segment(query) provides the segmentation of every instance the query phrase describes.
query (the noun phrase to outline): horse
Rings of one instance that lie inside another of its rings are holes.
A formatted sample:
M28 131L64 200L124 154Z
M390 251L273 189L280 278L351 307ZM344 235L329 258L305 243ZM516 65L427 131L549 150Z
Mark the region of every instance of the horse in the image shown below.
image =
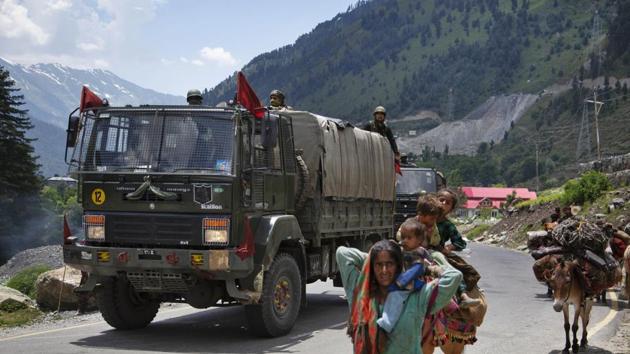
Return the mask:
M547 297L551 298L553 296L553 292L549 282L550 277L552 273L562 256L557 254L551 254L543 257L537 260L532 267L535 276L538 281L545 284L547 287Z
M571 348L573 353L577 353L580 347L584 348L588 345L587 332L587 327L589 323L593 302L591 298L587 296L582 284L580 270L576 261L567 261L563 259L555 266L552 274L548 278L549 283L553 290L553 307L556 312L562 311L564 316L565 342L565 347L562 353L568 353ZM578 347L577 333L579 326L577 322L580 317L582 321L582 338ZM574 305L574 314L573 325L570 327L569 316L569 304ZM573 335L573 341L571 346L569 330L571 327Z

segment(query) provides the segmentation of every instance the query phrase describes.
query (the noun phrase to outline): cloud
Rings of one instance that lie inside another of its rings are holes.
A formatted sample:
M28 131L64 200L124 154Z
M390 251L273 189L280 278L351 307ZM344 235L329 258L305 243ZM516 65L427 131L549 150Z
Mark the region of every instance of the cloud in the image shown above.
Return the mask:
M196 59L194 60L191 61L191 62L193 65L202 66L204 65L204 62L200 60Z
M190 61L185 57L179 57L179 60L183 63L187 63Z
M15 2L14 0L6 0L0 4L0 36L11 38L19 39L24 36L28 37L36 43L34 44L41 45L46 44L50 36L29 17L29 10L24 6Z
M103 59L97 59L93 62L94 64L92 65L98 68L109 68L110 65L109 62Z
M78 48L84 51L89 52L103 50L102 45L94 43L90 43L82 42L77 44L77 48Z
M72 4L71 0L49 0L48 3L49 8L56 11L60 11L65 10L71 7L73 5Z
M221 65L228 66L232 66L236 65L238 61L232 56L232 54L221 47L212 48L208 47L205 47L200 50L200 54L201 58L208 62L212 62Z

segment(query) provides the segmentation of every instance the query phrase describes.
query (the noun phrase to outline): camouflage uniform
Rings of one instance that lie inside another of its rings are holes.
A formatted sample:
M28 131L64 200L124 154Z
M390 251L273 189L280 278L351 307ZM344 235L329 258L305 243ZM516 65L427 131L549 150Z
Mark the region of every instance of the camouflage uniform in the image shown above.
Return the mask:
M398 148L395 139L391 130L386 124L378 124L374 121L372 121L365 125L363 129L371 132L375 132L387 138L390 144L394 154L399 154Z

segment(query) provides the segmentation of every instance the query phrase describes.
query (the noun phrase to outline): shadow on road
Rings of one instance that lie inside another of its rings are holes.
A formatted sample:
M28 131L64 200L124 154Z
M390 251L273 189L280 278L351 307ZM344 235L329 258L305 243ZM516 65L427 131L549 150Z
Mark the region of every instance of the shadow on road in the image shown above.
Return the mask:
M579 353L598 354L613 354L613 352L594 346L589 345L587 349L587 350L580 349ZM553 350L548 353L550 354L561 354L564 352L561 350Z
M263 353L267 352L280 353L292 353L292 347L314 336L317 332L328 329L345 330L348 313L348 303L338 295L316 294L308 294L308 306L300 315L291 333L281 338L257 338L247 332L244 308L240 306L213 309L156 322L141 330L129 331L108 330L97 335L80 339L72 344L88 349L110 349L140 351L175 352L204 352L239 353L250 352Z

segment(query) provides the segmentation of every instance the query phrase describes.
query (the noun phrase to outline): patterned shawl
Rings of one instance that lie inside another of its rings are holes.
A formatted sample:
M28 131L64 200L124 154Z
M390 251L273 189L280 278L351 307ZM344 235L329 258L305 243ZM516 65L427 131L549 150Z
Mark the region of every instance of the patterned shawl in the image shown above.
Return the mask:
M355 354L375 354L383 352L386 344L386 336L383 331L379 330L376 321L379 315L379 305L375 296L371 296L370 286L371 282L371 266L370 258L368 255L358 279L357 284L353 292L352 307L349 319L347 334L352 338Z

